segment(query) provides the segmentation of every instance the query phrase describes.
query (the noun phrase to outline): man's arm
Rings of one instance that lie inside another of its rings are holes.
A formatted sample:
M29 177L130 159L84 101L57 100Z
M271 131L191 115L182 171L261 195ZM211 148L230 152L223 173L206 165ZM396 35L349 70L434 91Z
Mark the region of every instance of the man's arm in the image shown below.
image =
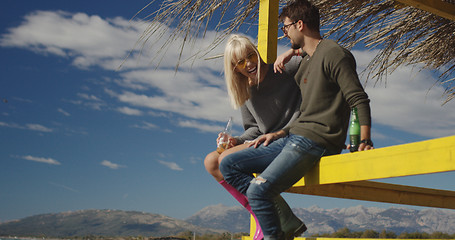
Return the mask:
M274 63L274 71L275 73L278 72L282 73L285 69L285 64L288 63L293 56L298 56L300 55L302 50L300 48L298 49L290 49L278 56Z
M368 140L372 143L361 143L359 146L359 147L358 151L362 151L367 150L374 149L373 144L371 141L371 126L367 125L361 125L361 140Z

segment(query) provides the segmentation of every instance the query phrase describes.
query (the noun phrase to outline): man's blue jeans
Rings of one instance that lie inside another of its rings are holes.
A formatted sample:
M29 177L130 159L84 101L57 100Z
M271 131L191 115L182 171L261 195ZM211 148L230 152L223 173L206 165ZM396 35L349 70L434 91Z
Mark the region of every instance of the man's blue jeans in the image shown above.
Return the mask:
M257 148L252 147L229 155L224 158L220 165L220 169L226 181L242 193L246 195L249 201L250 205L258 220L264 234L264 240L279 239L282 235L279 218L274 206L273 199L281 193L289 188L304 176L319 160L325 152L325 148L321 147L313 141L302 136L291 134L283 138L278 139L266 146L261 145ZM255 179L253 173L261 173Z

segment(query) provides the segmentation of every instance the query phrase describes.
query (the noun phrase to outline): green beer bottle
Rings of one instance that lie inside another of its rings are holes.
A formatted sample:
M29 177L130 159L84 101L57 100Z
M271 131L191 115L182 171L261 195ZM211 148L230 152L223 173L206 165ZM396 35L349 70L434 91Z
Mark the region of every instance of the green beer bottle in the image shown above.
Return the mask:
M355 106L351 111L351 119L349 127L350 143L350 152L354 152L359 150L358 149L360 144L360 124L358 118L357 109Z

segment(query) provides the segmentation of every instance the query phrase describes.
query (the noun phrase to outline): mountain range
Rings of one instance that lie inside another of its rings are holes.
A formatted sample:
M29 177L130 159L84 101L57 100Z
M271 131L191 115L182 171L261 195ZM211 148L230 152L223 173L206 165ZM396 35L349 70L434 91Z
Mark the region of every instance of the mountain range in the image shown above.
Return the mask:
M173 236L189 230L199 233L224 233L226 230L209 229L193 225L187 222L162 215L133 211L109 210L81 210L50 214L42 214L24 218L19 220L11 221L0 224L0 236L32 236L63 237L86 236L154 236L158 237L163 236Z
M220 204L206 207L187 219L180 220L162 215L133 211L109 210L83 210L67 212L37 215L17 220L0 223L0 236L43 236L64 237L93 235L98 236L151 236L155 237L174 236L187 230L199 234L231 232L249 232L249 225L250 217L248 212L240 206L228 207ZM346 227L353 231L373 230L379 232L385 230L399 234L403 232L425 232L429 233L442 232L451 234L455 233L455 211L431 208L419 210L404 208L389 208L385 209L359 206L347 208L324 209L314 206L309 208L293 208L294 213L306 223L308 230L304 236L319 233L330 233Z
M419 210L404 208L389 208L385 209L381 208L359 206L347 208L323 209L316 206L308 208L292 208L293 212L307 225L308 229L304 236L320 233L332 233L342 228L346 227L353 231L373 230L379 232L383 230L395 232L397 235L404 232L423 232L432 233L434 232L455 233L455 211L444 209L430 208ZM218 229L224 226L228 230L234 232L240 231L245 232L249 232L249 217L248 212L241 207L228 207L221 205L215 205L213 206L208 206L186 220L188 222L195 225Z

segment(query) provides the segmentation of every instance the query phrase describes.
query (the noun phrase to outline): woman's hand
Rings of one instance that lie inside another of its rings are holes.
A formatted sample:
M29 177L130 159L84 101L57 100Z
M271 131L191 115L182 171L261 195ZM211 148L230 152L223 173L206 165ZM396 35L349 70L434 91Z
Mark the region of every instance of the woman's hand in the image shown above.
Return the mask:
M228 145L226 149L233 147L237 145L237 141L234 137L230 136L228 136ZM222 132L218 134L218 138L216 140L218 146L220 142L220 140L222 137L224 133L222 133Z
M230 136L229 137L228 148L229 148L233 147L237 145L237 142L235 138Z

